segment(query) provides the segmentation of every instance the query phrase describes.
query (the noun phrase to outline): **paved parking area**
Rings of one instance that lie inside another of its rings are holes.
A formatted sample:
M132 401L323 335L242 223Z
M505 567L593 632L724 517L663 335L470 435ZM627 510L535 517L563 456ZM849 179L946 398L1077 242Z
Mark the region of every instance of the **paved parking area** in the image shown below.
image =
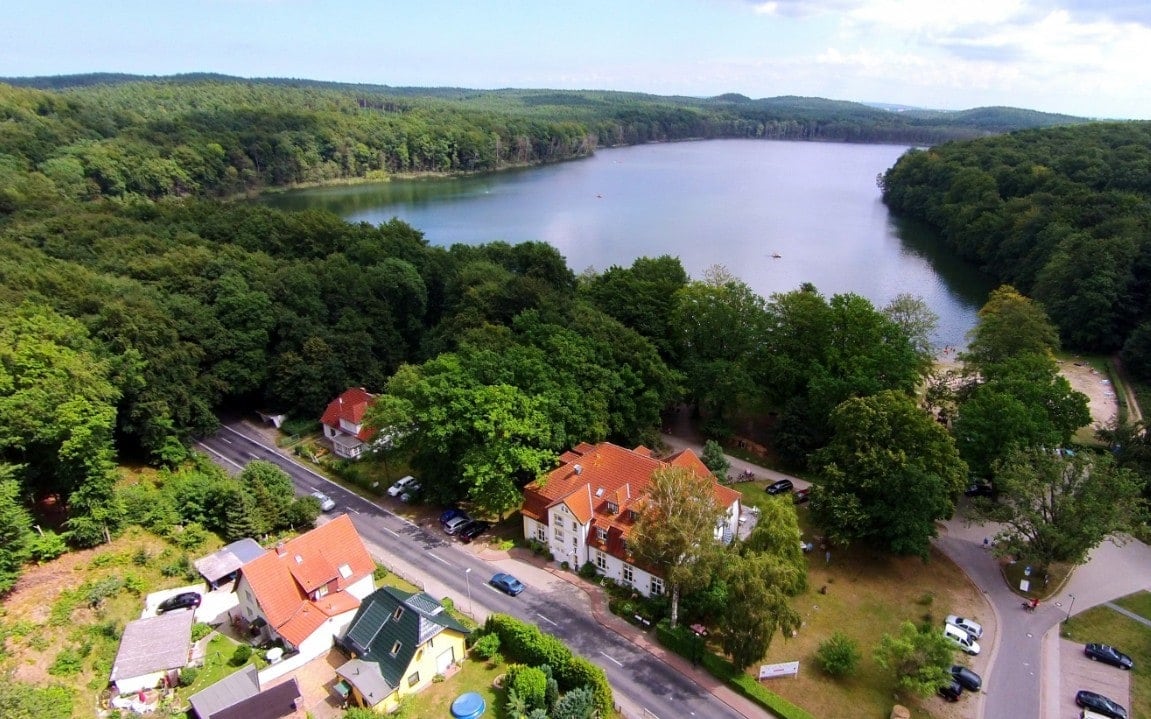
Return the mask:
M1082 689L1090 690L1108 697L1125 707L1130 708L1130 673L1112 666L1089 660L1083 653L1083 644L1060 638L1059 657L1061 673L1061 689L1057 709L1059 717L1079 717L1079 711L1074 702L1076 692Z
M238 606L238 597L232 590L232 584L230 583L214 591L208 592L205 584L201 583L192 585L159 591L148 595L145 599L145 606L141 614L141 618L156 616L156 607L164 600L172 596L185 592L195 592L201 594L201 604L195 611L195 621L215 625L228 622L228 611Z

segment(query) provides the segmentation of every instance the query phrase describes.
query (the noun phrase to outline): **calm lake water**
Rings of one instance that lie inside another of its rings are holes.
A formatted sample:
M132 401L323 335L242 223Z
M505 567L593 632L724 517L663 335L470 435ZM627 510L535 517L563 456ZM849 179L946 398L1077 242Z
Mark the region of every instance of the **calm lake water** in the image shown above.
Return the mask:
M409 181L304 190L266 196L267 204L288 209L325 208L353 221L384 222L396 216L422 231L431 244L544 241L558 248L574 271L630 265L637 256L678 255L688 273L698 279L710 265L723 265L764 297L811 282L825 295L854 292L881 306L900 292L921 296L940 317L937 345L961 346L992 286L991 281L943 252L929 232L889 216L875 181L908 148L900 146L740 140L648 145L597 151L594 157L550 166L458 179Z

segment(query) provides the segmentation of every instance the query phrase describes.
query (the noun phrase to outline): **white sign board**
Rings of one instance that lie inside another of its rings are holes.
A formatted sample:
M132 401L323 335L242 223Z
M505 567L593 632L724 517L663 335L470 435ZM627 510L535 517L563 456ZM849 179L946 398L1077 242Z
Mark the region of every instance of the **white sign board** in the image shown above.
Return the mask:
M799 661L774 664L769 664L761 665L758 678L761 680L786 676L794 676L798 674L799 666Z

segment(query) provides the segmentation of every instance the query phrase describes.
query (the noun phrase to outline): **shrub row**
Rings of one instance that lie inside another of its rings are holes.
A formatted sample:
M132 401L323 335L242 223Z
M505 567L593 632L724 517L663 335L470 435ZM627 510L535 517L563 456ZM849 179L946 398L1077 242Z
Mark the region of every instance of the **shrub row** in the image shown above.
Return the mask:
M759 704L781 719L815 719L812 715L760 685L757 680L743 672L737 671L729 661L704 649L702 656L701 663L710 673L747 698ZM656 627L656 635L659 642L669 649L686 658L693 658L693 653L698 652L701 643L682 626L672 630L666 620L662 620Z
M588 687L594 692L596 706L602 716L607 716L614 706L612 691L604 671L584 658L574 655L569 648L556 638L542 633L539 628L503 614L491 614L485 623L484 633L499 635L501 653L509 660L533 666L551 665L559 688L565 692L582 687Z

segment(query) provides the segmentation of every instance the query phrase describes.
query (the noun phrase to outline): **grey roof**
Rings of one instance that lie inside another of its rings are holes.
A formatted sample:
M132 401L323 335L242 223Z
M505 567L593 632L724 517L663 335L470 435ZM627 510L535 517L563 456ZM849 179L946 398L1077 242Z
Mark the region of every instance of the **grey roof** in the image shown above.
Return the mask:
M295 702L301 695L296 679L292 677L290 681L279 684L238 702L212 715L211 719L279 719L292 713L296 708Z
M214 582L228 575L237 570L244 564L264 554L266 550L251 538L243 538L227 545L211 555L195 560L194 564L198 572L210 582Z
M357 658L347 662L336 670L337 675L348 682L358 690L370 706L374 706L384 699L394 691L395 687L388 683L381 673L379 664L375 662L362 660Z
M366 669L358 664L359 676L349 676L341 669L338 673L358 688L367 697L368 693L360 683L365 683L378 693L378 702L399 685L417 649L446 629L452 629L466 635L469 631L460 624L432 597L424 593L408 593L393 587L383 587L364 598L347 631L339 640L340 645L372 667L372 676L364 677Z
M125 627L111 673L110 681L141 676L159 671L184 667L188 663L191 644L191 630L194 619L194 611L178 611L158 616L132 621Z
M208 719L220 710L233 705L242 700L259 693L259 680L255 664L248 664L242 669L188 697L193 709L200 719Z

